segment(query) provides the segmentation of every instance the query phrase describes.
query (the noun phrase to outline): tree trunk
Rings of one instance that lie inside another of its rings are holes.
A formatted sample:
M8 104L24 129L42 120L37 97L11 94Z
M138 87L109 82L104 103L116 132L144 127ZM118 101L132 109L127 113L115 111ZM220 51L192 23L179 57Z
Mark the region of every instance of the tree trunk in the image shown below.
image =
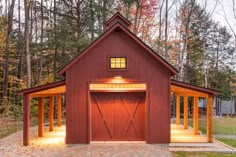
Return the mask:
M140 2L136 2L136 9L134 21L133 33L136 34L137 34L138 30L138 25L140 24L138 24L140 20L139 21L140 18L138 14L139 14L139 10L141 6Z
M57 28L56 19L57 21L56 16L56 0L54 0L54 13L53 17L54 25L54 46L55 44L54 48L54 52L53 65L53 79L55 82L56 78L57 62L58 49L57 36Z
M26 56L27 72L27 87L30 88L31 86L31 59L30 61L31 56L29 46L29 40L30 42L29 37L29 13L30 5L31 1L25 0L24 0L25 16L25 42Z
M187 49L187 43L188 35L189 27L190 19L192 14L195 1L196 0L193 0L191 4L191 8L189 8L189 10L189 12L186 18L185 30L184 43L182 51L180 57L181 55L180 60L180 78L179 76L180 81L183 81L184 79L184 56ZM188 8L186 8L186 5L185 8L185 9L188 9Z
M76 18L77 22L76 20L77 26L77 42L78 40L77 49L77 54L79 54L81 50L80 46L80 42L81 30L80 32L81 26L81 20L80 16L81 14L80 7L81 3L80 0L77 1L77 6L76 10L77 14L77 20Z
M8 81L9 75L9 57L10 41L10 37L12 30L13 17L15 2L15 0L12 0L9 10L8 15L8 24L7 28L6 41L4 55L3 74L3 97L7 97L8 93L8 83L9 79Z
M44 1L42 0L41 1L41 5L40 9L41 13L41 31L40 40L40 44L41 48L40 46L39 62L39 76L38 80L39 78L39 84L42 78L42 74L43 64L42 66L43 62L42 64L43 60L43 54L42 56L43 50L43 38L44 32L43 34L44 30L43 28L44 26L44 20L43 5Z
M37 52L37 57L35 58L37 63L36 67L37 66L35 69L36 69L35 71L36 73L34 74L35 78L35 84L39 84L38 68L39 66L39 59L38 59L40 54L40 50L38 40L38 27L37 23L38 19L37 14L37 6L35 2L34 5L34 16L35 30L34 28L35 32L35 41ZM33 19L32 16L31 18Z
M166 0L166 11L165 26L165 59L168 59L168 47L167 43L168 33L167 35L168 27L168 0Z
M107 0L103 0L102 11L102 23L103 27L103 31L104 33L105 29L104 25L106 21L106 16L107 4Z
M219 59L219 46L220 44L218 39L217 44L216 57L216 61L215 70L218 71Z
M90 20L91 18L89 26L90 27L91 37L91 41L95 40L94 39L94 26L95 20L93 6L93 0L90 0L89 4L90 6L90 12L91 16Z
M158 39L161 44L162 30L162 9L164 4L164 0L163 0L161 5L160 8L159 22L159 34Z
M18 37L17 42L17 60L15 72L15 76L17 76L20 80L22 77L22 69L21 71L22 67L21 69L22 65L22 42L21 27L21 13L20 0L18 0L18 26L17 39Z

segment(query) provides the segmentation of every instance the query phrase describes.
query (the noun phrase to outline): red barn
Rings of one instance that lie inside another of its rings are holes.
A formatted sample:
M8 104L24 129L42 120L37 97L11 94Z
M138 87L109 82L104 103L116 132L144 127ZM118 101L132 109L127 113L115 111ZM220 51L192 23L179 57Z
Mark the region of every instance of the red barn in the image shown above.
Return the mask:
M129 30L130 26L130 22L117 12L106 24L106 31L80 54L62 69L58 73L65 76L65 81L58 82L42 86L24 90L20 92L24 97L24 145L29 145L29 101L31 97L39 97L39 136L42 136L42 122L43 120L42 107L44 97L50 97L50 130L53 130L53 97L58 97L58 106L59 122L60 124L61 106L60 93L66 93L66 143L90 143L90 141L146 141L146 143L170 143L170 101L171 91L184 96L203 96L208 98L209 106L208 113L209 123L208 140L210 143L212 139L211 130L211 114L212 96L218 92L208 89L194 86L171 80L172 75L177 74L177 70L138 38ZM179 110L176 109L177 119L179 119Z

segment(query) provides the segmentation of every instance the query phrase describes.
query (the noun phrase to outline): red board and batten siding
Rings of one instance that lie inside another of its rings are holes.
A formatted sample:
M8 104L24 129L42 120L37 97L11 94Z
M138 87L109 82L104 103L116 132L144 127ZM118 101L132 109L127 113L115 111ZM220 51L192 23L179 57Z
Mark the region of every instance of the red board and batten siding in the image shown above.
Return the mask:
M110 78L115 76L117 72L108 70L108 56L127 56L128 67L128 71L120 71L119 73L122 77L134 79L143 82L147 82L149 86L148 93L148 105L149 110L147 114L148 118L147 123L147 138L146 136L147 143L170 143L170 118L169 120L170 104L169 98L170 90L170 82L171 72L163 65L126 34L122 31L118 32L113 31L87 53L76 63L66 71L66 118L66 129L67 133L66 138L66 143L89 143L89 136L90 130L88 130L90 124L88 120L89 105L88 100L88 82L92 82L102 78Z

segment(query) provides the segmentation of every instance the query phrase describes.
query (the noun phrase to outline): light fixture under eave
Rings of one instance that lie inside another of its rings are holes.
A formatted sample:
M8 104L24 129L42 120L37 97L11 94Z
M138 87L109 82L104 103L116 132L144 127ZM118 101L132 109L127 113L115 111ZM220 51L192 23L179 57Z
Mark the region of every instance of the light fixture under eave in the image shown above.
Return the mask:
M108 82L111 83L127 83L125 78L124 78L118 73L113 77L115 78L113 78Z
M114 78L119 79L124 78L119 74L117 73L114 77Z

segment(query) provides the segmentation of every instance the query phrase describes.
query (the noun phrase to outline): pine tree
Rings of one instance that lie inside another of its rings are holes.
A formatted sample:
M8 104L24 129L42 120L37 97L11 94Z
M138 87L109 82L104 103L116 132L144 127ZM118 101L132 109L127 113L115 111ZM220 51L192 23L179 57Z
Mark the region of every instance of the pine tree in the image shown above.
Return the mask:
M209 70L209 87L215 89L219 90L221 91L224 98L230 98L233 91L233 83L235 74L231 68L233 63L231 61L231 56L233 55L234 51L233 43L231 42L232 37L231 35L226 28L221 26L217 23L215 23L211 30L208 34L207 45L206 50L207 48L207 54Z
M183 71L181 75L182 80L196 85L203 85L204 80L203 75L202 69L204 57L204 51L203 47L204 41L203 37L204 35L204 24L206 24L210 26L212 22L205 10L204 10L194 1L185 1L181 7L180 12L180 17L181 23L180 28L181 32L180 32L182 40L185 43L180 44L182 48L181 53L181 59L180 63L182 63L183 64L179 66Z

